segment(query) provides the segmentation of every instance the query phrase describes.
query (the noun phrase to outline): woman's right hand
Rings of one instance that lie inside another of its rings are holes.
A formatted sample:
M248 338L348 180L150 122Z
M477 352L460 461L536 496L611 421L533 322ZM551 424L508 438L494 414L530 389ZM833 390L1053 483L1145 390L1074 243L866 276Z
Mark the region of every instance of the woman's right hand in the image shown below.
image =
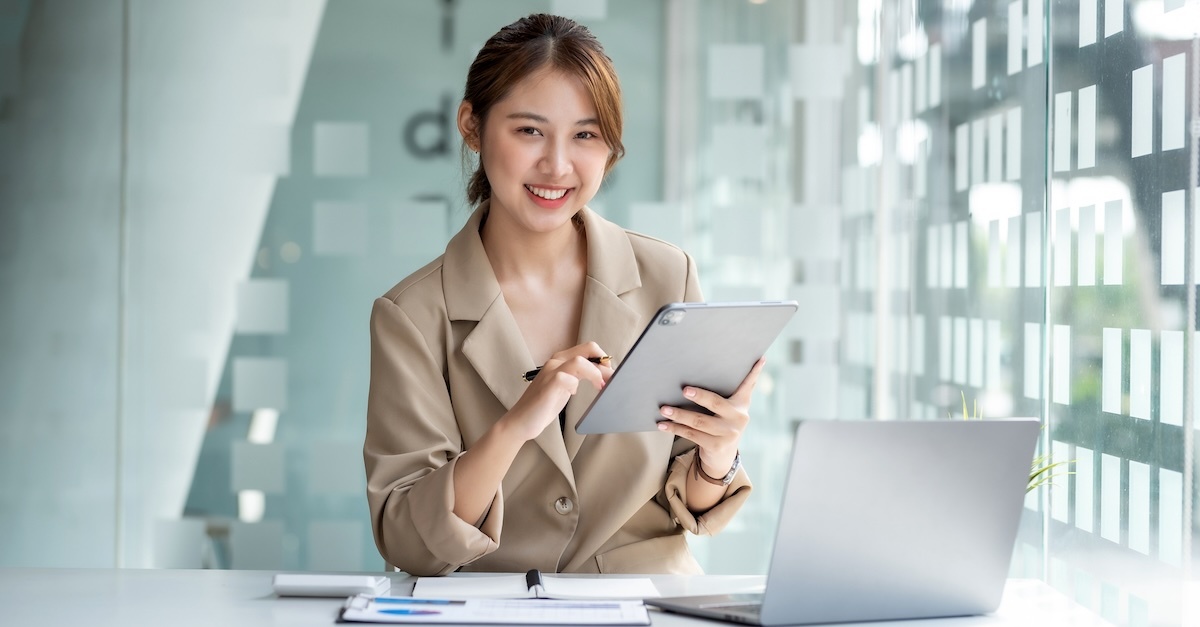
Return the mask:
M581 381L588 381L598 390L602 390L614 371L609 365L590 363L588 357L603 357L606 353L594 342L587 342L556 353L548 359L520 399L500 420L514 436L526 441L537 437L549 424L555 420L572 395L576 393Z

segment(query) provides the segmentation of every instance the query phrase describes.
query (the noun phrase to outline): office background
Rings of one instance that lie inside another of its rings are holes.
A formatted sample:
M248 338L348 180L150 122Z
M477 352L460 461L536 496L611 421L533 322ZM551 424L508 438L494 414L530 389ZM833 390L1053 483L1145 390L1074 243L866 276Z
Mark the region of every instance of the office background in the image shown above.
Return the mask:
M620 224L678 243L695 255L709 300L796 298L802 309L771 353L742 451L757 491L729 530L692 548L709 573L765 573L795 419L946 419L975 404L984 417L1037 416L1046 424L1042 450L1075 472L1028 495L1012 574L1041 578L1117 625L1179 625L1183 587L1196 576L1200 519L1196 514L1197 343L1196 319L1200 23L1199 0L205 0L0 0L0 566L373 570L383 567L369 532L361 454L368 372L367 316L373 298L436 255L469 214L453 115L473 53L499 27L533 11L573 15L596 32L615 62L625 93L627 154L592 206Z

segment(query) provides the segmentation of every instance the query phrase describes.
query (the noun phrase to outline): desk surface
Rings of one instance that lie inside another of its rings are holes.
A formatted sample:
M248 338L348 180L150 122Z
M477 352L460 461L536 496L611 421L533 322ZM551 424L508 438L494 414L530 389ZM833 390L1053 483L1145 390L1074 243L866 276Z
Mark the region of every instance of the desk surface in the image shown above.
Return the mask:
M230 627L284 625L296 627L333 625L341 599L276 598L271 589L272 571L64 569L0 569L0 623L17 627L40 625L87 625L97 627L168 625L185 627L220 625ZM1041 582L1029 580L1010 580L1000 609L995 615L901 622L904 627L1011 627L1037 625L1103 626L1108 624ZM654 583L664 596L760 591L765 578L759 576L652 576ZM693 625L718 626L722 623L652 611L654 627ZM409 594L414 578L398 573L393 578L392 594Z

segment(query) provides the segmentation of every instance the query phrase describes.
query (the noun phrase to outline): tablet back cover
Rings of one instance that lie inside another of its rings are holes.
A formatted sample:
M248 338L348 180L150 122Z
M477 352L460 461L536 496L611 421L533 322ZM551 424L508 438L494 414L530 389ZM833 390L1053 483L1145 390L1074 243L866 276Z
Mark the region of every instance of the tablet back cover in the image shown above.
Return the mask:
M766 351L798 308L795 301L728 303L675 303L664 306L654 316L604 389L587 409L576 428L579 434L656 431L656 423L663 419L658 410L664 405L704 410L686 400L682 394L683 385L689 385L710 390L726 397L733 393L756 362Z

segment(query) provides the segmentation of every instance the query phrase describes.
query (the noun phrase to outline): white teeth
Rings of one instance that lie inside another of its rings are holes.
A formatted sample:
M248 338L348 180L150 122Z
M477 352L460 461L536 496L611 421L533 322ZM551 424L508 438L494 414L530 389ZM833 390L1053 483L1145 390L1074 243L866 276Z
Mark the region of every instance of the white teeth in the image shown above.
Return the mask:
M551 190L533 187L527 185L526 187L529 191L538 196L548 200L557 200L564 196L568 190Z

